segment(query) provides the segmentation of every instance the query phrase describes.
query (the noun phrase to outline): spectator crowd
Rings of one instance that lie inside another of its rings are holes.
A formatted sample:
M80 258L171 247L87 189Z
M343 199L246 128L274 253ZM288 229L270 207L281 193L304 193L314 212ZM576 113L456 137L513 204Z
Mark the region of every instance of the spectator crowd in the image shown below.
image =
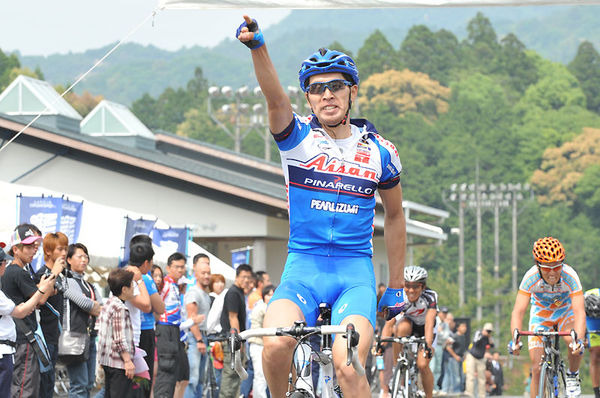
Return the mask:
M275 289L265 271L254 272L248 264L238 265L234 282L227 290L224 275L211 273L210 258L202 253L193 258L189 276L186 255L178 252L171 254L164 269L153 263L154 253L151 237L137 234L130 241L128 266L110 271L105 292L86 280L85 272L90 260L88 251L84 243L70 243L63 232L48 233L44 237L34 224L21 224L15 228L8 244L0 242L0 397L53 397L57 364L64 366L68 375L68 397L145 398L202 397L204 392L210 398L268 397L269 393L262 369L262 338L250 339L244 348L248 378L242 382L230 365L231 356L226 334L232 327L239 331L262 326L267 305ZM469 339L466 321L456 320L446 307L440 307L436 318L434 355L429 365L433 373L437 395L466 394L470 396L503 395L503 374L498 352L493 352L493 326L488 322ZM377 362L381 398L389 397L389 383L394 365L393 350L387 348ZM38 270L33 269L32 262L38 250L42 250L44 262ZM383 325L382 313L378 315L378 327ZM386 287L380 284L380 296Z
M0 397L53 397L57 366L64 367L68 376L68 397L145 398L202 397L208 387L209 398L238 398L241 394L260 398L270 396L262 370L262 339L250 341L245 349L246 365L251 376L242 383L230 366L230 348L225 335L232 328L242 331L250 327L261 327L267 305L275 289L265 271L254 272L249 264L238 265L234 282L227 290L224 275L211 273L210 258L202 253L193 258L189 276L186 254L176 252L170 255L164 269L153 263L154 253L151 238L147 235L136 235L130 240L128 266L110 270L105 291L86 281L85 272L90 260L88 251L84 243L71 243L63 232L48 233L44 237L34 224L22 224L16 227L8 242L0 242ZM43 252L43 265L36 271L31 263L39 249Z

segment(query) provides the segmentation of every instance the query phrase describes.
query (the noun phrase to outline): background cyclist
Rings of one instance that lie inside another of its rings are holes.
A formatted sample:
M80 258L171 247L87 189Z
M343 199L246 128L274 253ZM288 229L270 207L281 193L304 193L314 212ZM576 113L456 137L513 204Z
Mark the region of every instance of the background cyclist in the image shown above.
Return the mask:
M426 349L421 348L417 357L417 366L421 375L424 391L427 398L433 397L434 380L433 373L429 366L432 357L434 344L436 336L434 332L437 313L437 293L426 286L428 273L424 268L417 266L407 266L404 271L405 284L404 288L407 301L404 311L386 323L382 332L382 338L391 337L393 332L400 337L410 336L425 337L427 345ZM395 351L399 350L395 346ZM395 352L396 357L399 352Z
M600 289L598 288L587 290L584 295L585 301L585 306L587 330L587 337L590 354L590 376L595 396L595 398L600 398L600 314Z
M584 298L579 277L572 267L564 263L565 251L562 245L556 238L546 237L537 240L533 246L533 257L536 264L529 269L523 278L519 288L511 318L511 332L515 329L521 330L523 318L528 306L531 302L529 326L529 331L542 330L551 330L556 324L559 331L569 331L574 328L578 337L583 337L586 329L585 320ZM565 340L571 348L568 352L569 371L567 373L566 388L568 397L578 397L581 393L580 382L578 374L584 347L583 341L572 342L568 335ZM540 337L529 337L528 344L532 373L530 396L535 398L538 389L541 366L541 358L543 354L543 344ZM510 341L509 346L509 352L518 355L520 350L518 342Z
M279 148L288 192L290 231L287 260L282 277L265 315L264 327L283 327L303 318L312 326L317 318L319 302L328 302L332 307L332 324L353 323L360 334L359 355L363 365L372 340L376 306L375 279L371 260L375 191L379 191L385 210L385 241L387 249L391 290L382 298L382 305L403 304L403 271L405 256L406 229L402 205L402 191L399 182L402 167L395 147L376 133L373 125L365 120L350 121L349 116L350 108L358 93L359 76L355 63L350 57L340 52L322 49L313 54L303 62L299 74L300 85L313 114L305 119L295 115L288 97L282 87L256 22L244 15L245 22L236 31L237 39L250 48L256 76L267 103L270 129ZM273 397L283 397L287 391L289 366L291 362L294 339L265 338L263 356L264 372ZM371 397L366 377L359 377L353 368L345 365L345 339L334 339L333 356L337 379L345 397Z

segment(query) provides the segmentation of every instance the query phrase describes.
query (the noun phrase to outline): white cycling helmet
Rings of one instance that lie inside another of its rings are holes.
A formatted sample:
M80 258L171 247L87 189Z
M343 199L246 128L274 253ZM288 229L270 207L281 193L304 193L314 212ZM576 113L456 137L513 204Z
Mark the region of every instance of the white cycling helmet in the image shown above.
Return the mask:
M417 266L407 266L404 270L404 278L406 282L415 282L426 283L428 275L427 271L423 267Z

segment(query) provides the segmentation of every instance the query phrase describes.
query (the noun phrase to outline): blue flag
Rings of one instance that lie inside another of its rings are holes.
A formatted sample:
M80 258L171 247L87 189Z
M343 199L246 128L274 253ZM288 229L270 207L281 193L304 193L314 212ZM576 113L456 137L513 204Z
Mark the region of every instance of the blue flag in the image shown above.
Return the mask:
M81 224L82 208L82 202L75 202L59 197L44 196L38 197L29 197L19 196L19 224L26 223L32 224L39 228L42 234L42 237L49 233L60 231L67 235L70 244L77 241ZM31 264L34 271L39 270L43 263L43 250L39 249Z
M145 234L150 235L155 224L156 220L145 220L142 218L135 220L130 218L126 215L126 224L124 242L124 252L121 260L118 267L123 267L127 265L129 260L129 243L132 237L138 234Z

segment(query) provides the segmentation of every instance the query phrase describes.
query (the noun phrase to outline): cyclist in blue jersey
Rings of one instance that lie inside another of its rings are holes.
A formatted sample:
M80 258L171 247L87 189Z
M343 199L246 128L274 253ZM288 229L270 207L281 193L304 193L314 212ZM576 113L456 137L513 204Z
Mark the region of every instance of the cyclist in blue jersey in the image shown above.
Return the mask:
M283 327L301 319L313 326L319 313L319 304L325 302L332 307L332 324L353 323L360 334L359 355L363 365L371 344L375 323L376 303L375 280L372 262L372 240L376 200L375 191L379 192L385 211L385 240L389 264L389 287L380 301L380 306L404 306L403 292L406 230L400 182L401 163L395 146L378 134L374 126L365 119L350 120L349 111L358 94L359 77L355 62L346 54L326 49L320 49L303 62L299 74L300 85L313 114L303 118L293 113L290 101L282 87L256 21L244 16L244 22L237 30L236 37L251 50L255 73L267 103L270 129L279 148L288 192L290 230L288 256L280 284L270 302L264 321L264 327ZM263 369L273 397L284 397L287 390L289 369L295 340L277 337L264 338ZM371 397L366 377L357 375L353 368L345 365L346 345L344 339L336 339L333 348L333 356L337 379L345 397Z

